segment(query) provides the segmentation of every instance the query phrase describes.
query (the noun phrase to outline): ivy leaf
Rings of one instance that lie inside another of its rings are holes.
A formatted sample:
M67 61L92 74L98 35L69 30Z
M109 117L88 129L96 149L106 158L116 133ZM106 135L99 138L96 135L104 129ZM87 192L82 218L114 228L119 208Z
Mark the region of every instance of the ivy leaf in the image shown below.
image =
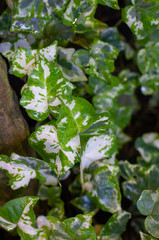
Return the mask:
M157 240L157 238L155 238L149 235L142 232L140 232L140 234L141 240Z
M48 174L51 169L49 165L41 160L35 158L23 157L18 155L14 153L14 154L11 155L11 157L6 157L8 156L2 155L0 157L0 168L8 172L8 175L10 179L9 184L10 184L12 189L15 190L21 187L26 187L29 183L30 180L36 178L42 182L45 182L46 180L46 174L48 178L52 174Z
M34 206L38 200L38 197L28 196L20 198L18 198L10 201L0 208L0 224L5 230L10 231L11 231L17 227L18 234L25 240L30 239L37 239L38 228L37 230L35 227L35 215L33 209Z
M125 163L120 162L120 172L124 178L128 179L127 180L123 182L122 186L123 186L124 195L129 199L135 202L137 201L141 193L144 189L148 189L152 191L154 191L159 188L159 182L157 177L159 173L158 167L154 164L153 164L149 166L143 166L139 164L131 164L126 161Z
M35 39L32 35L28 34L28 35L21 34L17 34L14 36L8 37L6 42L4 42L0 43L0 51L4 57L6 57L10 62L11 63L14 58L16 50L19 48L31 49L31 46Z
M50 123L39 127L39 128L30 135L29 140L30 144L38 153L44 160L45 161L49 163L52 168L53 172L54 170L58 176L58 177L63 175L71 168L72 168L75 163L75 162L79 161L79 155L78 151L80 144L79 139L78 137L72 141L68 142L67 146L66 146L68 150L65 150L62 148L58 138L57 131L57 130L53 122L50 122Z
M65 211L64 208L64 203L61 199L61 187L56 186L52 187L48 187L43 185L41 185L39 189L38 194L40 200L48 200L48 204L53 208L49 211L48 216L52 216L56 217L63 220Z
M35 67L35 63L39 57L41 58L45 58L49 61L47 62L54 61L55 61L57 49L57 42L55 41L54 43L47 47L39 50L34 50L21 48L16 51L15 56L12 63L13 73L15 76L19 77L23 77L26 75L30 76L32 72Z
M156 133L144 133L142 137L138 138L137 139L135 143L135 147L137 151L138 150L144 160L147 162L153 161L153 159L159 158L159 135Z
M96 3L97 4L105 5L111 8L118 10L120 9L118 4L118 0L94 0Z
M75 63L79 65L81 67L85 68L85 72L88 74L98 78L101 80L110 82L109 81L110 75L110 73L114 71L114 62L118 55L118 49L112 45L109 44L104 42L97 39L96 41L95 39L90 50L88 51L78 50L74 55L74 59ZM84 58L83 59L85 58L85 61L80 59Z
M132 32L136 35L138 39L143 39L147 36L149 32L156 28L156 24L157 26L159 22L159 19L157 13L159 9L159 6L158 1L154 0L153 0L149 2L147 0L143 0L135 1L137 0L132 0L132 4L134 5L130 5L124 8L122 12L122 19L130 28Z
M31 1L20 0L16 0L15 2L14 0L14 5L12 21L11 27L11 31L16 32L18 32L20 28L21 33L22 32L28 32L34 34L32 35L37 35L41 34L44 28L50 21L52 17L52 10L49 5L48 2L40 0L39 1L35 0Z
M85 214L90 213L88 212L95 211L96 209L96 204L90 199L89 199L87 195L82 195L84 196L76 197L75 199L71 200L71 204L72 204L79 209Z
M98 115L96 114L95 110L91 104L86 100L82 98L77 97L73 97L72 99L62 101L65 102L61 105L59 117L57 121L57 128L58 138L60 142L60 144L64 149L68 149L68 147L76 141L80 141L78 140L79 136L79 133L83 132L84 130L89 128L94 122L97 118ZM70 144L67 146L68 142ZM108 119L107 117L106 120Z
M11 10L9 7L1 14L0 19L0 37L3 38L7 36L10 28L11 22Z
M70 240L74 239L81 240L79 239L86 240L95 240L96 238L96 234L94 229L92 225L91 226L92 221L92 217L93 213L88 213L90 214L84 215L80 214L75 217L70 218L66 219L61 222L61 221L54 217L49 216L46 218L43 216L39 216L37 220L38 227L41 229L45 229L44 230L46 233L47 239L50 237L48 236L52 236L57 239L70 239Z
M69 80L73 82L82 81L87 81L87 79L84 73L81 68L74 64L72 58L73 58L73 54L75 50L76 49L70 48L65 49L67 48L58 47L57 56L57 62L58 66L61 70L63 73L64 77L65 77Z
M91 137L86 144L84 151L81 158L81 166L82 170L86 168L88 169L92 163L103 158L109 158L115 153L116 149L116 139L114 135L115 134L109 133L111 134L108 134L96 136Z
M121 36L120 38L119 32L117 28L118 27L110 27L101 32L100 36L99 34L99 39L102 40L102 41L114 46L115 47L120 51L124 50L124 43L125 42L121 41Z
M61 100L62 98L67 99L72 92L73 86L70 82L63 77L62 72L58 69L54 63L49 64L49 63L46 59L41 58L36 64L34 69L31 74L26 85L23 87L22 92L22 97L20 101L20 104L26 109L29 116L34 119L38 121L41 121L47 118L50 113L55 114L59 113L58 112L59 106L61 104Z
M88 197L94 201L98 207L104 211L107 211L112 213L117 212L122 209L121 208L120 204L121 200L121 195L118 182L116 176L118 172L118 167L114 165L110 164L106 165L108 166L103 166L97 168L91 172L90 187L88 195Z
M158 229L159 215L158 207L159 201L159 191L157 191L154 193L150 193L150 191L146 190L144 190L141 195L137 203L138 210L144 215L148 215L146 218L145 223L145 227L148 232L154 237L159 238L159 227Z
M109 218L109 219L101 231L99 235L100 239L103 240L119 240L121 235L125 230L126 229L126 225L128 221L131 217L131 214L123 210L120 211L115 213Z
M92 27L93 29L96 22L96 21L94 18L96 7L93 3L92 0L88 0L87 2L83 0L80 1L70 0L69 5L68 3L67 8L63 15L62 19L63 23L67 26L71 26L72 30L75 32L79 33L83 33L91 29Z

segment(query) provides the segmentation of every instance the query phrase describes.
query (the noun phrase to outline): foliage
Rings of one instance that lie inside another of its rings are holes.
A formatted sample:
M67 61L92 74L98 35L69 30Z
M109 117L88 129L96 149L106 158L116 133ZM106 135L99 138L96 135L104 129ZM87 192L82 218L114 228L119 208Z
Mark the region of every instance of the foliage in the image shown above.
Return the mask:
M24 196L10 200L0 208L0 226L9 232L15 229L22 240L37 239L84 239L121 240L129 222L133 226L142 240L151 239L159 239L159 215L158 211L159 197L159 135L155 132L144 133L135 140L135 147L139 156L133 163L126 160L118 161L118 153L124 144L132 139L123 131L130 122L132 115L138 106L135 96L136 89L140 89L143 96L152 95L152 101L157 102L159 82L159 55L159 18L158 14L159 6L158 0L138 0L124 1L125 6L121 8L118 0L63 0L59 1L53 0L16 0L14 1L6 1L7 7L0 17L0 52L9 63L9 73L25 82L21 90L20 104L26 111L30 118L38 122L28 139L30 146L36 151L38 158L21 156L14 152L11 156L0 155L0 169L6 172L9 179L9 185L14 190L27 186L33 179L39 182L37 196ZM117 23L110 27L105 23L97 19L96 16L99 6L121 13L121 17ZM70 203L76 208L76 216L68 216L65 201L67 193L63 196L66 185L62 183L70 178L68 190L71 197ZM134 38L133 44L127 41L120 31L119 26L123 22ZM108 216L103 227L100 222L100 231L96 232L96 214L103 212ZM46 216L34 213L33 207L39 199L39 205L46 201ZM122 200L128 198L131 203L128 208L124 206ZM135 214L139 215L143 224L138 224L138 218L134 219ZM123 64L118 69L118 64L123 56ZM129 68L128 61L134 66Z

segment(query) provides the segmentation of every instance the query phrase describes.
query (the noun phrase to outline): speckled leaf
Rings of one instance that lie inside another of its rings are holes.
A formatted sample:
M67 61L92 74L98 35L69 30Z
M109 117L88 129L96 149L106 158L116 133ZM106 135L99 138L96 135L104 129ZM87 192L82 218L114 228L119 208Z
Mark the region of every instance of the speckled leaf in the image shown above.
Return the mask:
M31 134L29 138L30 144L42 157L44 161L49 162L52 167L53 171L55 171L58 176L58 177L64 175L79 159L78 149L80 144L79 139L75 139L67 143L67 151L62 148L57 135L57 130L55 127L53 122L50 122L50 123L39 127L36 131Z
M85 1L85 0L78 1L74 0L70 0L70 1L65 12L64 13L62 20L65 25L67 26L71 26L73 30L74 31L78 33L83 33L91 29L92 27L93 29L96 22L96 21L94 18L96 7L93 3L92 0Z
M64 103L61 105L59 117L57 123L57 128L58 138L60 142L60 145L65 149L69 149L67 148L76 143L74 142L79 142L79 133L90 127L93 124L97 117L95 110L91 104L86 100L82 98L75 97L69 100L64 100Z
M73 54L75 50L74 48L67 48L58 47L57 56L57 62L58 66L61 70L63 73L64 77L65 77L71 81L73 82L80 81L87 81L87 78L81 68L74 64L73 61Z
M98 78L104 81L109 81L110 76L110 73L114 71L114 62L118 55L118 49L112 45L109 44L104 42L97 39L93 42L92 46L89 51L83 50L78 50L74 55L74 59L75 63L79 65L80 67L84 68L85 72L90 75ZM85 61L80 59L85 58Z
M159 207L158 209L159 201L159 191L155 191L155 193L151 193L150 191L146 190L144 190L141 195L137 203L138 210L144 215L148 215L146 219L145 220L145 227L148 232L153 236L157 238L159 238L159 227L158 229L159 221Z
M34 119L38 121L41 121L47 118L50 113L54 114L58 113L59 107L62 98L68 99L72 92L73 86L68 80L63 77L62 72L58 69L54 63L49 64L49 63L46 59L41 58L36 64L34 69L31 74L26 85L23 87L22 92L22 97L20 101L20 104L26 109L29 116Z
M48 62L53 61L54 61L56 57L57 47L57 42L55 41L54 43L47 47L39 50L34 50L22 48L19 48L16 52L12 63L13 73L15 76L19 77L23 77L26 75L30 76L32 72L35 67L35 63L39 58L39 56L42 60L42 58L46 58Z
M108 164L107 166L99 167L94 170L91 172L90 187L88 195L89 199L90 198L95 202L98 207L104 211L107 211L112 213L117 212L122 209L121 208L120 204L121 200L121 195L118 181L117 180L116 176L118 172L118 168L117 166Z
M144 135L136 140L135 145L136 150L138 150L144 160L147 162L153 161L153 159L158 158L159 158L159 134L157 133L145 133Z
M92 163L103 158L110 158L116 151L116 139L114 134L113 133L109 133L111 134L108 134L96 136L91 137L86 144L84 151L81 158L81 167L82 169L89 168L91 164Z
M149 235L142 232L140 232L140 234L141 240L157 240L157 238L155 238Z
M159 20L157 12L158 12L159 8L159 4L157 0L153 0L149 1L145 0L140 0L138 1L132 1L132 5L127 6L123 9L122 14L122 18L125 23L129 26L132 32L136 35L138 39L144 39L148 33L154 29L159 23Z
M11 62L14 59L15 53L18 48L22 48L31 49L31 45L35 40L35 38L29 34L27 35L21 34L17 34L14 36L12 36L6 39L8 40L5 42L0 43L0 53L5 57Z
M41 34L45 26L50 22L52 15L52 9L49 5L48 1L36 0L31 1L29 0L15 0L14 3L13 16L12 20L11 31L16 32L20 31L23 32L28 32L34 34L32 35L37 35Z
M91 211L95 211L97 209L96 205L92 200L87 197L87 195L82 195L84 196L76 197L75 199L71 200L71 204L72 204L79 209L85 214L91 212Z
M101 231L99 235L100 239L103 240L120 240L121 238L121 234L125 231L127 222L131 218L131 214L130 213L123 210L120 211L115 213L109 218L109 219Z
M0 157L0 168L8 172L8 175L10 179L9 184L10 184L12 189L14 190L19 188L28 186L30 180L36 178L42 182L46 182L46 175L49 179L49 175L50 175L51 178L51 173L49 174L49 173L51 169L49 165L41 160L35 158L23 157L16 154L12 154L11 157L6 157L8 156L2 155Z
M10 231L16 228L18 233L22 239L27 240L33 239L33 240L37 239L37 235L38 229L35 228L35 215L33 209L34 206L38 200L38 197L28 196L20 198L18 198L10 201L0 208L0 224L5 230Z
M88 213L90 214L84 215L80 214L75 217L70 218L66 219L61 222L61 221L54 217L49 216L46 218L43 216L39 216L37 220L38 227L41 229L43 228L46 233L47 238L45 239L49 239L49 236L53 237L56 239L66 239L70 240L74 239L79 240L95 240L96 238L96 234L94 229L92 225L91 226L92 221L92 217L93 213Z
M106 5L106 6L119 10L118 0L92 0L94 1L98 4Z

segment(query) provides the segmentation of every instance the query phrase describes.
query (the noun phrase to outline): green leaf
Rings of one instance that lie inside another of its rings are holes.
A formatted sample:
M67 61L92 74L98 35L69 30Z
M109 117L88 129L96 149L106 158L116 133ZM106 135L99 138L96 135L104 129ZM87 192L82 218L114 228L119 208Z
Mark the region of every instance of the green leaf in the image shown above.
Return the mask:
M117 28L118 27L110 27L101 32L100 36L99 34L99 39L102 40L102 41L114 46L115 47L120 51L124 50L124 43L121 39L120 34L119 36L119 32Z
M153 0L151 1L143 0L135 1L131 0L133 5L126 6L122 11L122 19L130 28L132 32L136 35L138 39L143 39L147 36L149 32L156 28L156 24L157 26L159 22L158 14L157 16L157 12L159 9L159 5L157 0Z
M71 200L71 204L72 204L79 209L85 214L96 210L96 206L94 202L90 199L86 196L88 195L84 195L82 196L74 198L76 199Z
M138 150L144 160L147 162L153 161L153 159L159 158L159 134L155 133L144 133L142 137L138 138L137 139L135 143L135 147L137 151Z
M50 21L52 17L52 10L47 1L37 0L29 1L31 0L15 0L14 3L13 15L11 27L11 31L16 32L20 31L23 32L28 32L34 34L32 35L37 35L41 34L44 28Z
M112 213L117 212L121 209L120 203L121 201L121 195L119 187L119 184L117 179L116 176L118 172L118 167L114 165L108 164L107 166L103 166L97 168L91 172L90 187L88 195L88 197L94 201L98 207L104 211L107 211Z
M38 121L41 121L47 118L50 113L54 114L58 114L59 108L60 103L61 105L61 99L67 99L71 94L74 87L68 80L63 77L62 72L58 69L54 63L50 63L46 60L42 58L36 63L36 64L34 69L31 74L26 85L23 87L22 92L22 97L20 101L20 104L26 109L29 116L34 119Z
M148 42L145 46L146 47L139 50L137 57L137 62L140 72L143 74L147 73L151 71L151 73L157 71L159 71L159 64L158 60L159 48L159 43Z
M64 208L64 203L61 199L61 187L55 186L57 187L49 187L42 185L41 185L39 189L38 194L40 200L48 200L48 204L53 208L49 211L48 216L52 216L56 217L63 220L65 211Z
M55 41L54 43L47 47L39 50L33 50L21 48L16 51L15 56L12 63L13 70L13 74L18 77L23 77L26 75L30 76L32 72L35 67L35 63L39 58L39 56L42 60L43 58L48 60L48 62L53 61L54 61L56 57L57 47L57 42Z
M92 163L103 158L109 158L115 153L116 149L116 139L114 135L114 134L109 133L111 134L108 134L96 136L91 137L86 144L84 151L81 158L81 167L82 169L89 168L91 164Z
M146 218L145 223L145 227L148 232L153 236L157 238L159 238L159 230L158 226L159 222L159 211L158 207L159 203L159 191L157 191L154 193L150 193L150 191L146 190L144 191L143 191L137 203L138 210L142 213L140 214L148 215Z
M96 238L96 234L94 229L92 225L91 226L92 221L92 217L93 213L88 213L90 214L84 215L80 214L75 217L70 218L66 219L61 222L61 221L54 217L49 216L46 218L43 216L38 217L37 222L39 229L43 228L46 233L47 238L45 239L50 239L48 238L53 237L56 239L70 239L70 240L74 239L81 240L79 239L86 240L95 240Z
M123 210L120 211L115 213L114 213L109 219L101 231L99 236L101 240L119 240L121 235L125 230L126 229L126 225L128 221L131 217L131 214Z
M157 240L157 238L155 238L149 235L142 232L140 232L140 234L141 240Z
M93 3L92 0L84 1L85 0L78 1L74 0L70 0L67 6L67 8L63 15L62 19L63 23L67 26L71 26L72 30L75 32L79 33L83 33L93 28L96 23L96 21L94 18L94 16L96 8Z
M1 14L0 19L0 37L4 38L5 37L7 36L10 28L11 22L11 9L9 7Z
M73 82L80 81L87 81L87 78L81 68L74 64L73 61L73 54L75 50L74 48L67 48L58 47L57 56L57 62L58 66L61 70L63 73L64 77L65 77L69 80Z
M73 166L79 159L79 155L78 150L80 142L78 137L72 141L68 142L66 147L68 150L62 148L58 138L57 131L57 130L53 122L50 122L50 123L39 127L30 135L29 140L30 144L38 153L44 160L45 161L49 163L52 168L53 171L59 176L61 176L65 174L69 169L73 167Z
M93 0L98 4L100 4L105 5L112 8L119 10L118 0Z
M23 157L18 155L14 153L9 157L2 155L0 157L0 168L8 172L8 175L10 179L9 184L10 184L12 189L15 190L21 187L25 187L28 186L30 180L36 178L42 182L46 182L46 175L48 178L50 174L50 178L52 173L48 174L51 169L49 165L41 160L35 158L27 157ZM56 178L54 182L57 182Z
M159 183L158 178L159 170L157 166L153 164L149 166L143 166L139 164L131 164L126 161L125 163L120 162L120 172L123 177L127 179L127 180L123 182L122 186L123 186L124 195L129 199L135 202L137 201L141 193L144 189L148 189L152 191L154 191L159 188Z
M10 201L0 208L0 223L1 227L2 227L8 231L10 231L16 228L17 227L18 234L25 240L29 239L29 240L33 239L37 239L37 235L38 229L35 228L35 215L33 211L33 208L37 201L38 201L38 197L28 196L20 198L18 198Z

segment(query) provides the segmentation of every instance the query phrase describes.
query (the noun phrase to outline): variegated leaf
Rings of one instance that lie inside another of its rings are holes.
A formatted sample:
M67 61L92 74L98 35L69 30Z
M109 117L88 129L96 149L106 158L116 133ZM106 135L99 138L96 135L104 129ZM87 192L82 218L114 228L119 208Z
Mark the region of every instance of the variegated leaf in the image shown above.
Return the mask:
M74 217L66 219L62 221L61 221L54 217L50 216L47 217L47 218L43 216L39 216L37 219L37 224L39 229L43 229L43 232L39 234L39 236L38 240L42 239L43 236L44 238L43 239L48 239L53 236L56 239L66 239L70 240L74 239L79 240L95 240L96 238L96 234L94 229L92 225L91 226L92 220L93 212L84 215L80 214Z
M38 121L41 121L47 118L50 113L57 114L58 112L59 106L61 103L61 99L68 99L71 94L74 87L68 80L63 77L62 72L58 69L54 63L49 63L46 59L42 58L41 57L37 63L36 62L35 68L32 72L28 80L27 84L23 87L22 92L22 97L20 101L20 104L26 109L29 116L34 119Z
M46 58L49 62L52 61L54 61L56 57L57 47L57 42L55 41L54 43L47 47L39 50L34 50L23 48L19 48L16 52L12 63L13 73L15 76L19 77L23 77L26 75L30 76L32 72L35 67L35 62L38 61L39 57L42 59L42 58Z
M30 143L33 148L39 153L46 162L49 162L52 167L52 170L55 171L58 176L61 176L65 174L79 159L79 155L78 151L80 144L80 140L78 136L77 137L77 138L72 140L72 141L68 142L67 146L68 150L64 150L60 145L57 133L56 127L55 127L53 122L49 123L51 124L47 124L40 127L34 132L33 132L29 138Z
M27 157L23 157L16 154L12 154L11 157L6 157L8 156L2 155L0 157L0 169L7 171L10 179L9 183L10 183L12 189L15 190L21 187L26 187L29 183L30 180L36 178L42 182L46 182L46 176L49 180L51 178L53 179L54 177L54 181L55 185L57 183L57 179L51 173L51 168L48 164L41 160L35 158Z
M34 227L35 223L35 215L33 211L33 208L37 201L38 201L38 197L28 196L20 198L18 198L10 201L0 208L0 223L1 227L2 227L8 231L12 231L13 229L17 228L18 233L22 239L33 239L33 240L37 239L37 237L38 229Z

